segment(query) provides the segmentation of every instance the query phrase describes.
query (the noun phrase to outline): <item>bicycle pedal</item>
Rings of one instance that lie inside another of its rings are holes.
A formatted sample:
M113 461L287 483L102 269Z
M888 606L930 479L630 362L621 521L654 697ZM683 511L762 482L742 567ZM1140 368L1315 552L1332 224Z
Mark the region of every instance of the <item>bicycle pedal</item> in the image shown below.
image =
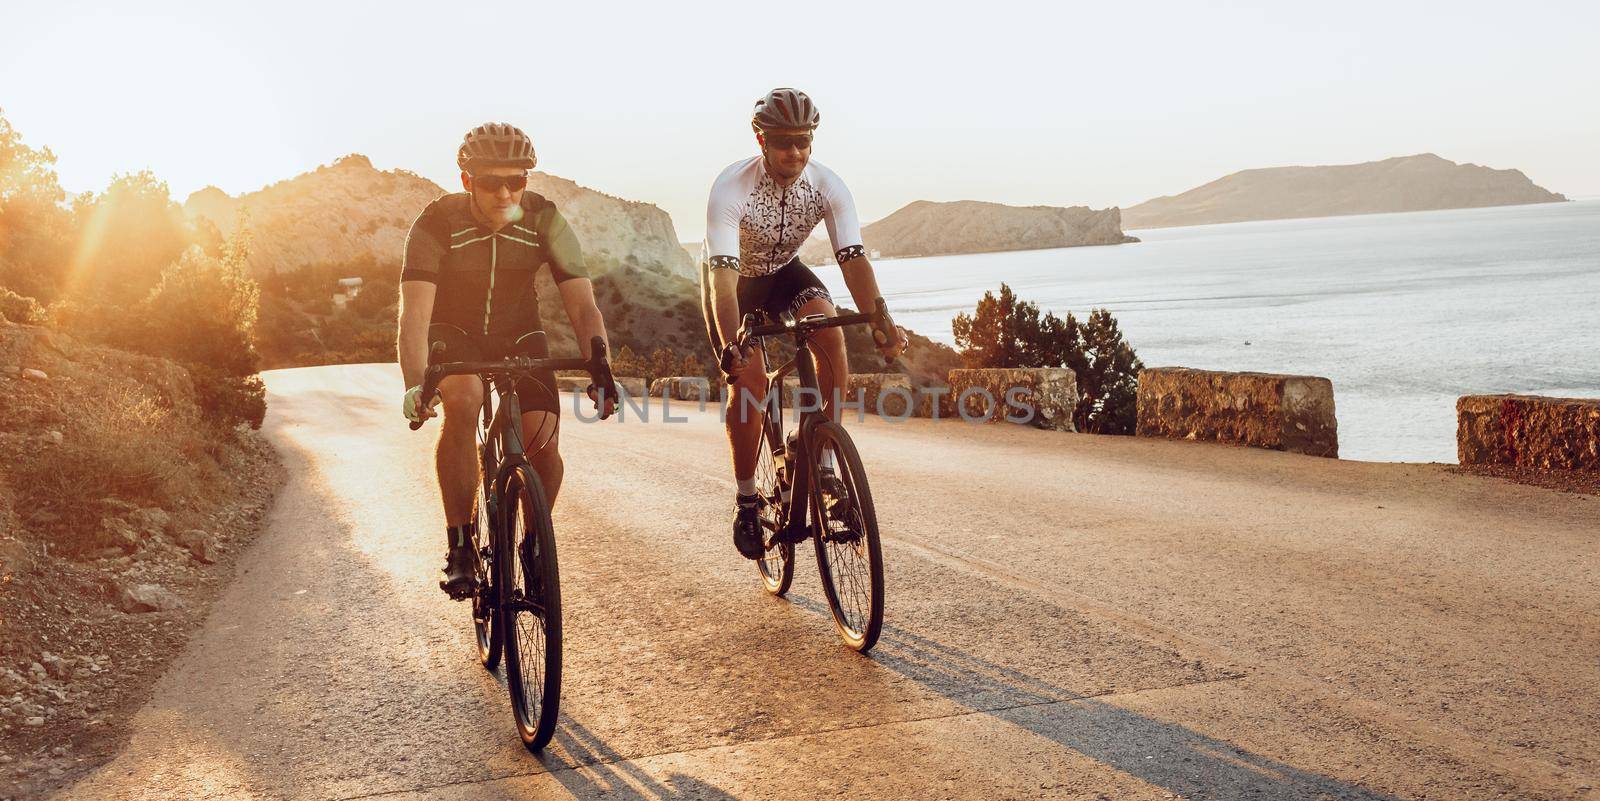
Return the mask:
M810 537L810 529L806 526L786 526L776 530L773 535L773 540L778 543L789 544L797 544L804 541Z
M471 599L477 594L477 586L475 582L464 587L459 585L451 585L449 582L441 580L438 587L447 594L452 601L459 601Z

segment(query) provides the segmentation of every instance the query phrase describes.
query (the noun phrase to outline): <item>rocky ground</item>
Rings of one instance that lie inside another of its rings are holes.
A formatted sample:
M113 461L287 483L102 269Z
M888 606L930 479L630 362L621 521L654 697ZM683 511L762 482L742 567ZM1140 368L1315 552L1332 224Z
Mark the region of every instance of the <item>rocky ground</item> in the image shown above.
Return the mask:
M73 778L113 756L127 734L123 726L204 615L212 598L232 573L234 557L254 536L280 477L270 450L252 435L240 462L253 472L270 476L268 481L239 481L238 495L221 501L208 516L208 527L177 530L167 512L110 499L101 500L106 525L126 541L80 561L52 555L48 547L29 547L16 540L4 540L0 618L4 620L7 641L0 651L0 799L23 799Z
M268 504L284 478L274 452L254 431L216 429L205 422L187 372L170 362L82 344L42 328L0 322L0 800L33 798L113 757L127 735L126 723L231 575L236 554L256 535Z

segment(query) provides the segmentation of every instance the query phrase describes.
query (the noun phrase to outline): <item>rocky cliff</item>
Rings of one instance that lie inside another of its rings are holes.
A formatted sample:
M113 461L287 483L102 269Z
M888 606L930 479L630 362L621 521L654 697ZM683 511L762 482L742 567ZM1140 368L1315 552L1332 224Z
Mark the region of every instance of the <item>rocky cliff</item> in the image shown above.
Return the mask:
M1477 207L1565 201L1565 197L1539 187L1517 169L1499 170L1473 164L1457 164L1430 153L1351 165L1267 168L1241 171L1175 196L1156 198L1123 211L1123 223L1130 229L1167 227L1258 220Z
M865 246L886 258L957 254L1115 244L1139 241L1123 234L1119 208L1094 210L1087 207L1014 206L978 201L935 202L918 200L863 228ZM820 230L803 248L800 256L809 264L831 263L833 255L824 230Z
M416 214L445 190L427 179L404 170L379 171L364 156L350 155L324 167L235 198L212 186L192 194L184 204L188 215L208 218L225 233L232 230L243 211L253 235L252 266L258 273L293 271L314 264L372 261L398 263L407 231ZM654 205L623 200L580 186L566 179L535 172L530 179L530 189L554 201L571 223L597 274L622 266L693 279L693 266L678 242L669 215Z

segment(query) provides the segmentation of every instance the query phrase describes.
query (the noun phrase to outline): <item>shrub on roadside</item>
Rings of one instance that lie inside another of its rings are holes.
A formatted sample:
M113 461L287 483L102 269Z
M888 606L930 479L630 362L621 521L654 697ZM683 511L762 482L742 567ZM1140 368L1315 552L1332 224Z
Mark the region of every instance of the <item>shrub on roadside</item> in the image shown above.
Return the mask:
M220 260L193 246L162 272L159 282L142 301L130 308L91 299L64 301L50 308L50 318L58 329L105 345L170 359L183 365L193 375L207 421L227 429L242 423L258 429L264 414L264 390L255 374L260 361L253 342L259 294L255 283L243 273L248 241L242 234L225 245Z
M0 319L8 320L12 322L30 325L39 325L45 323L48 318L47 310L32 297L20 295L4 287L0 287Z
M23 296L37 299L47 304L56 298L71 251L72 214L60 204L66 197L54 170L55 156L47 147L35 149L24 143L21 134L0 114L0 283ZM8 309L6 317L17 320Z
M238 376L201 367L191 368L197 404L208 420L226 427L244 424L253 429L259 429L263 422L266 410L265 387L259 375Z
M1080 324L1070 312L1064 320L1049 312L1042 312L1035 303L1018 299L1004 282L998 296L987 291L972 314L960 313L951 324L964 364L970 368L1017 368L1062 367L1074 370L1080 399L1073 414L1076 429L1084 433L1133 434L1136 420L1137 373L1144 367L1132 347L1124 341L1116 320L1106 309L1093 309L1087 322Z
M191 248L163 272L159 283L136 311L142 322L142 336L131 345L137 350L218 371L231 377L254 374L259 360L254 345L254 327L257 313L258 291L254 282L244 274L242 260L228 257L219 260L209 257L198 248Z

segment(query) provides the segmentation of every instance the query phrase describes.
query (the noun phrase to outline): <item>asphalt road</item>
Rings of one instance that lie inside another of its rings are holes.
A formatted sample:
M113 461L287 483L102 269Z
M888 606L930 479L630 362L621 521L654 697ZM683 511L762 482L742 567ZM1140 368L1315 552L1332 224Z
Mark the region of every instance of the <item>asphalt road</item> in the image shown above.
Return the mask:
M1450 473L1440 466L1359 464L1239 448L926 421L849 423L871 477L886 544L888 599L885 634L869 658L837 642L807 545L789 601L769 598L730 543L731 473L717 416L675 403L685 422L639 421L563 425L567 478L555 515L567 619L563 720L549 754L534 758L516 741L502 680L476 665L466 610L436 590L443 524L432 476L432 429L411 433L398 413L399 381L392 366L363 365L270 372L267 431L292 475L235 581L137 718L123 754L57 797L78 799L893 798L1501 799L1600 798L1600 500Z

